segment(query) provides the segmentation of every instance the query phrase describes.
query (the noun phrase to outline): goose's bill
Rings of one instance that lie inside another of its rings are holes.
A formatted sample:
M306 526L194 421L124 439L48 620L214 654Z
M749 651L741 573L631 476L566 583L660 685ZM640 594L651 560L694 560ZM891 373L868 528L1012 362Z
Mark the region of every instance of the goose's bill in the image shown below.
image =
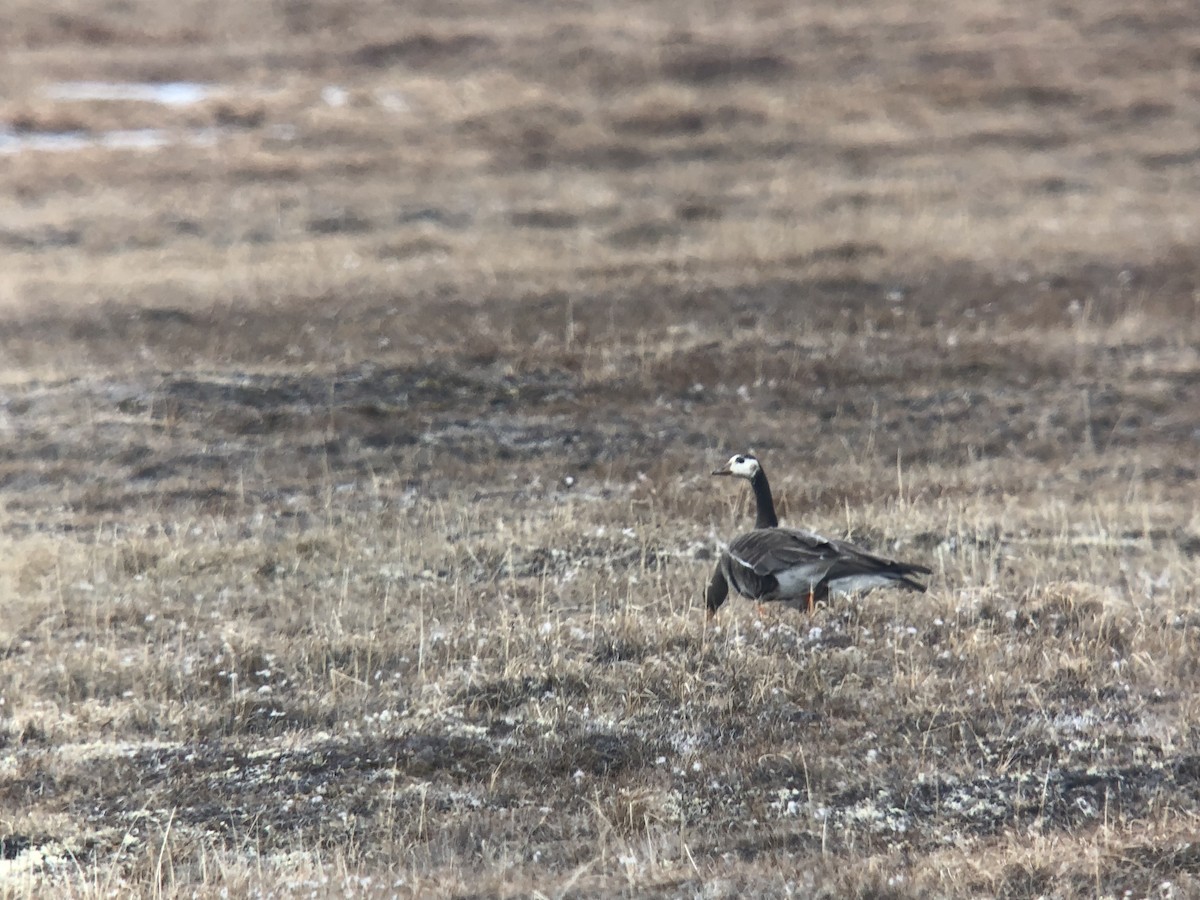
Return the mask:
M728 476L732 475L731 469L728 463L727 463L721 468L710 473L714 476Z

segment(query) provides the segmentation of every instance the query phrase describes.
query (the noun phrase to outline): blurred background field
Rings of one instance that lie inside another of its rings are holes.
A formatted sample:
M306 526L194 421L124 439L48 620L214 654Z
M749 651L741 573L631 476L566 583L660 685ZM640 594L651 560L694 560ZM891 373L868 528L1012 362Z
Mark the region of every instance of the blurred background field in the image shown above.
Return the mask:
M1200 889L1200 743L1196 710L1200 415L1200 11L1185 2L738 3L27 2L15 0L0 36L0 742L0 891L6 896L1188 896ZM732 602L705 631L700 591L721 543L749 525L748 491L707 477L734 450L764 457L785 519L935 567L928 595L879 592L804 615Z

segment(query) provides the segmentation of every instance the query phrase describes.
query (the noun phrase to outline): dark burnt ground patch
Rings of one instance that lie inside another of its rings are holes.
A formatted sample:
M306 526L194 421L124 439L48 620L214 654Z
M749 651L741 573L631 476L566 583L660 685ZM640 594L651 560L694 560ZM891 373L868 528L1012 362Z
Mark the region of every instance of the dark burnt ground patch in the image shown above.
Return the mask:
M457 367L432 365L424 367L386 368L371 366L316 376L280 375L243 376L232 380L222 378L174 377L164 382L154 395L154 414L160 417L200 415L213 418L227 410L231 424L213 422L226 430L237 432L242 425L237 413L295 415L280 422L280 427L303 431L312 430L310 416L325 410L348 410L365 418L386 416L410 406L430 412L488 407L539 406L572 399L576 384L567 372L535 371L513 375L495 367Z
M860 851L863 844L878 849L896 846L927 852L965 838L988 839L1025 828L1041 833L1086 833L1107 823L1131 822L1146 819L1169 797L1177 797L1181 803L1194 803L1200 789L1192 756L1122 767L1048 768L1040 771L972 777L930 776L899 785L891 778L845 787L815 801L800 772L798 777L777 779L773 792L764 798L767 816L789 823L785 830L774 824L751 830L752 834L717 844L750 857L771 852L774 836L786 831L796 850L812 843L843 854Z
M436 366L350 371L317 376L226 376L197 374L115 384L76 381L30 384L5 403L15 428L0 457L0 481L13 511L45 509L50 494L66 490L70 505L86 516L118 518L139 507L160 510L182 509L218 516L236 515L246 504L275 506L274 498L312 494L322 481L389 475L421 458L433 479L454 474L463 464L490 465L507 460L553 457L562 471L589 467L631 449L646 457L681 436L695 444L700 438L680 420L650 430L632 417L603 423L587 419L577 398L584 390L575 376L550 370L508 375L494 368Z
M301 373L200 370L119 379L30 382L3 398L11 438L0 453L0 480L14 509L30 514L53 505L52 490L63 487L72 506L86 516L110 520L142 507L228 517L248 504L273 507L273 496L317 494L334 482L422 472L428 480L467 478L487 483L493 467L526 461L564 473L628 473L688 465L715 449L787 450L803 435L807 451L826 463L850 454L881 454L880 435L908 465L960 466L987 459L1051 460L1138 451L1161 479L1183 489L1189 470L1175 462L1196 443L1187 412L1200 398L1189 351L1156 325L1135 341L1072 340L1112 325L1127 304L1142 303L1151 321L1179 312L1198 281L1193 260L1174 250L1156 262L1125 266L1088 261L1060 271L1028 271L1007 278L962 262L887 278L770 275L731 286L655 284L601 292L546 292L446 301L432 295L414 303L427 314L415 328L381 306L315 323L303 307L265 316L250 308L236 323L204 312L188 313L185 324L203 345L221 344L232 357L287 358L295 351L318 360L343 340L352 347L366 320L395 342L467 333L478 336L427 362L400 365L370 362ZM182 345L180 334L93 334L78 318L14 321L14 342L66 336L86 342ZM840 244L829 250L852 269L873 264L874 257ZM138 313L138 328L181 328L179 316ZM834 497L813 481L804 500L818 507ZM1061 487L1085 497L1095 486L1073 478ZM241 346L286 337L305 346ZM105 317L105 328L119 328L123 313ZM528 334L529 343L513 345L513 334Z
M45 751L23 749L1 787L9 803L27 803L33 798L85 819L99 834L123 833L137 823L137 838L149 841L169 820L235 846L249 838L263 848L285 848L298 840L331 846L385 828L393 838L432 847L437 836L425 829L430 813L477 819L477 828L504 812L519 821L550 803L558 804L580 833L596 836L601 825L585 815L595 790L641 796L640 802L666 806L642 821L628 820L619 827L643 833L669 808L692 819L721 825L695 839L706 852L733 852L748 860L779 849L781 839L792 853L819 848L849 858L867 848L903 847L925 853L968 839L992 839L1018 830L1070 834L1146 819L1168 798L1175 805L1200 802L1200 762L1188 754L1123 765L1019 765L1009 772L967 775L882 772L868 777L790 762L787 753L746 756L743 747L762 747L766 732L751 722L733 727L716 723L693 733L694 747L684 752L668 727L605 728L574 723L554 729L526 720L491 730L435 727L414 732L251 744L241 740L213 740L176 747L138 748L117 757L92 756L72 764L65 749L50 770ZM580 700L580 685L484 684L462 698L500 723L543 689ZM813 734L813 721L773 722L774 740ZM520 828L495 832L493 839L520 846ZM29 848L13 835L6 844L15 855Z
M379 838L431 843L435 836L426 830L429 814L515 813L519 820L504 839L498 831L492 839L520 842L520 819L553 802L581 817L589 802L582 780L634 778L660 756L661 747L635 732L572 726L559 732L524 727L501 737L436 729L393 736L330 739L275 749L242 741L215 740L178 747L134 750L115 758L97 757L57 766L53 775L31 760L22 760L21 771L3 780L2 795L11 803L27 803L32 796L85 820L96 833L132 828L140 844L170 821L236 848L248 839L267 849L285 848L300 840L328 847L375 832ZM4 845L14 857L38 842L15 834ZM101 854L116 849L97 843L91 851Z

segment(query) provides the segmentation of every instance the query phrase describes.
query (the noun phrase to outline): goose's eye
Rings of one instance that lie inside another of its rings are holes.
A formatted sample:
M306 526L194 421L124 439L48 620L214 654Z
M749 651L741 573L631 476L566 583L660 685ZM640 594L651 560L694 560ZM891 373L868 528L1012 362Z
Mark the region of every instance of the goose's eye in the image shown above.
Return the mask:
M745 458L741 456L739 456L735 458L735 463L737 464L741 464L745 463Z

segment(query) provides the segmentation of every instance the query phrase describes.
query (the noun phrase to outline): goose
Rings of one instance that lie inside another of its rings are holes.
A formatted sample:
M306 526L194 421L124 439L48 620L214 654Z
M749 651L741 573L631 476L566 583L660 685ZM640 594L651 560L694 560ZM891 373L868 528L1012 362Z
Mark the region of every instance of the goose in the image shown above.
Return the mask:
M831 592L842 593L867 590L890 583L923 592L927 587L912 576L930 575L932 570L923 565L900 562L875 555L848 542L830 539L810 531L779 527L769 483L763 466L753 454L736 454L712 475L745 478L751 482L757 505L755 528L735 538L721 556L706 590L707 619L712 619L727 597L731 585L740 595L759 602L803 600L810 615L818 602L825 601Z

